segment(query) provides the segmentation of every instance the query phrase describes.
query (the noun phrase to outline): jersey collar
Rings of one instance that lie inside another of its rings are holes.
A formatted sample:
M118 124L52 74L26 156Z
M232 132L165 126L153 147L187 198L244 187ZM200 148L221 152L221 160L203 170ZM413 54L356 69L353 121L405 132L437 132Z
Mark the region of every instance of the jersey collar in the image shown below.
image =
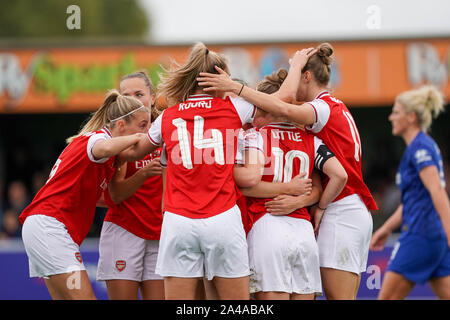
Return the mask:
M273 127L277 128L286 129L291 129L296 128L294 124L283 122L272 122L266 125L267 126Z
M315 101L315 99L319 99L327 95L329 95L329 92L325 90L325 91L320 92L314 99Z
M111 137L112 137L111 133L107 127L103 127L100 131L104 132L105 133Z
M186 101L194 101L207 100L215 98L211 95L207 94L192 94L194 95L189 95L189 96Z

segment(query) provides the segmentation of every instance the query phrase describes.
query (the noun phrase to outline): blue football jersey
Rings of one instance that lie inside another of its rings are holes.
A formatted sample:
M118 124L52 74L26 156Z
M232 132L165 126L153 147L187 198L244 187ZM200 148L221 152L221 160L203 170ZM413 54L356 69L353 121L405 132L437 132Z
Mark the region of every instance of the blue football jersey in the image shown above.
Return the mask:
M402 231L421 235L431 239L445 237L445 234L440 217L432 202L431 195L425 187L420 178L419 173L423 168L431 165L436 166L439 172L442 185L445 187L445 178L444 174L442 156L439 148L433 139L422 130L406 149L400 163L396 177L396 182L402 193L403 214L402 217Z

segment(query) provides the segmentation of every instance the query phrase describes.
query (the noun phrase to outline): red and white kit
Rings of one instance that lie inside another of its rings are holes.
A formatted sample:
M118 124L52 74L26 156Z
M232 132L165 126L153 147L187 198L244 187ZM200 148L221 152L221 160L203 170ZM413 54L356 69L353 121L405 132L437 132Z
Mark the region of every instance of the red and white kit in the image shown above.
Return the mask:
M203 94L192 95L185 101L167 109L155 120L148 134L150 142L158 146L165 142L167 157L167 173L162 232L156 272L163 276L194 277L206 276L210 279L215 276L236 277L248 275L248 258L246 241L239 210L236 203L238 197L233 176L239 131L245 123L251 123L257 108L240 98L230 98L222 99Z
M162 201L162 179L161 175L148 177L146 180L133 195L119 204L115 204L108 198L109 192L105 193L108 206L108 210L104 220L111 222L125 229L141 238L149 240L159 240L160 236L162 221L161 203ZM155 152L146 156L141 160L127 163L127 172L125 178L126 179L134 175L139 170L156 158L160 157L162 148L158 148Z
M361 168L361 141L356 124L348 109L343 102L331 96L325 91L319 94L314 100L309 102L314 108L316 115L316 120L314 124L307 128L324 141L340 162L348 174L348 181L342 192L327 209L322 220L317 241L319 246L321 266L357 273L364 272L366 268L370 240L372 232L372 218L368 210L377 210L378 208L368 188L363 180ZM326 185L327 179L322 183Z
M238 136L238 143L236 157L235 161L235 165L244 165L245 153L246 150L257 147L259 144L262 149L262 138L260 134L256 131L252 131L252 134L257 134L256 139L252 139L252 141L249 141L248 137L243 129L241 129ZM243 195L236 184L236 191L238 195L237 204L241 212L242 222L247 236L250 226L247 211L247 197ZM163 146L161 154L160 163L162 167L167 168L167 153L164 146Z
M134 194L117 205L110 199L109 192L105 192L105 199L108 206L101 233L99 247L100 254L97 272L97 281L105 280L120 279L142 282L141 281L162 279L159 275L155 274L155 270L162 223L162 212L161 208L162 194L162 175L148 177ZM161 147L141 160L127 163L126 179L132 176L156 158L161 156Z
M249 196L247 209L252 226L248 236L249 255L251 272L251 293L262 291L275 291L302 294L321 294L321 284L318 249L307 208L300 208L287 215L279 216L274 216L266 212L264 203L273 199L253 198ZM304 131L288 123L272 123L259 130L263 138L264 144L263 148L266 156L266 161L262 181L273 182L288 182L295 176L301 173L306 173L306 178L310 178L314 167L320 168L323 159L318 150L323 144L321 140L308 131Z
M97 202L106 188L114 172L114 158L107 158L95 160L92 154L92 146L99 140L112 138L110 133L106 128L77 137L62 152L55 164L46 183L36 195L32 202L22 213L19 218L20 222L24 224L22 236L30 263L30 276L45 276L67 272L68 267L72 270L77 267L84 269L79 251L79 247L90 229L94 216Z

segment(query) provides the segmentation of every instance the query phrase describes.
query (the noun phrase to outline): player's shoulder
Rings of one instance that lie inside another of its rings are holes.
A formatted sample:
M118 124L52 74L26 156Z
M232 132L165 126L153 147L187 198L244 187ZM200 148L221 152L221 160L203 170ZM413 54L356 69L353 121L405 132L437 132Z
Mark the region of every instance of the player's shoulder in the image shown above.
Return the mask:
M331 93L327 91L323 91L317 95L315 99L318 99L323 101L327 103L328 104L344 104L344 102L336 97L330 94Z
M223 99L219 99L221 100L225 103L229 104L230 103L236 108L244 108L253 109L254 107L254 105L243 98L238 96L236 97L232 97L228 96Z
M92 131L82 134L74 138L68 145L65 150L72 150L75 148L80 148L80 147L84 148L86 144L89 144L89 141L95 141L99 139L106 139L111 138L111 134L110 134L108 129L108 131L101 129L100 130Z
M88 132L80 136L80 138L86 138L90 139L90 138L95 136L95 138L103 137L107 139L112 138L112 137L111 133L109 129L105 127L102 128L94 131Z
M412 150L423 149L427 149L434 150L436 146L434 139L424 132L420 131L416 137L411 143L410 145L410 149Z
M336 97L333 96L328 93L327 93L320 95L314 100L312 101L316 101L316 100L322 102L325 106L325 104L333 111L340 111L343 109L344 111L348 111L348 110L344 102Z
M440 152L434 140L428 135L424 132L420 132L416 138L412 141L408 148L408 153L410 158L415 160L413 162L419 163L431 160Z

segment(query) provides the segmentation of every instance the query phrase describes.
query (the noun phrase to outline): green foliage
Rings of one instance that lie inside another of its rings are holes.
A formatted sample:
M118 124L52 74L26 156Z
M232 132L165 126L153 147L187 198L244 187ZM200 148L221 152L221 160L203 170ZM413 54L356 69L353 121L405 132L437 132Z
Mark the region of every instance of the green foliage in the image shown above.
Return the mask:
M147 35L149 23L146 13L140 6L137 0L7 0L2 0L0 7L0 39L66 39L129 37L142 40ZM66 12L68 5L79 5L81 13L81 29L69 30L66 25L66 21L71 14Z

